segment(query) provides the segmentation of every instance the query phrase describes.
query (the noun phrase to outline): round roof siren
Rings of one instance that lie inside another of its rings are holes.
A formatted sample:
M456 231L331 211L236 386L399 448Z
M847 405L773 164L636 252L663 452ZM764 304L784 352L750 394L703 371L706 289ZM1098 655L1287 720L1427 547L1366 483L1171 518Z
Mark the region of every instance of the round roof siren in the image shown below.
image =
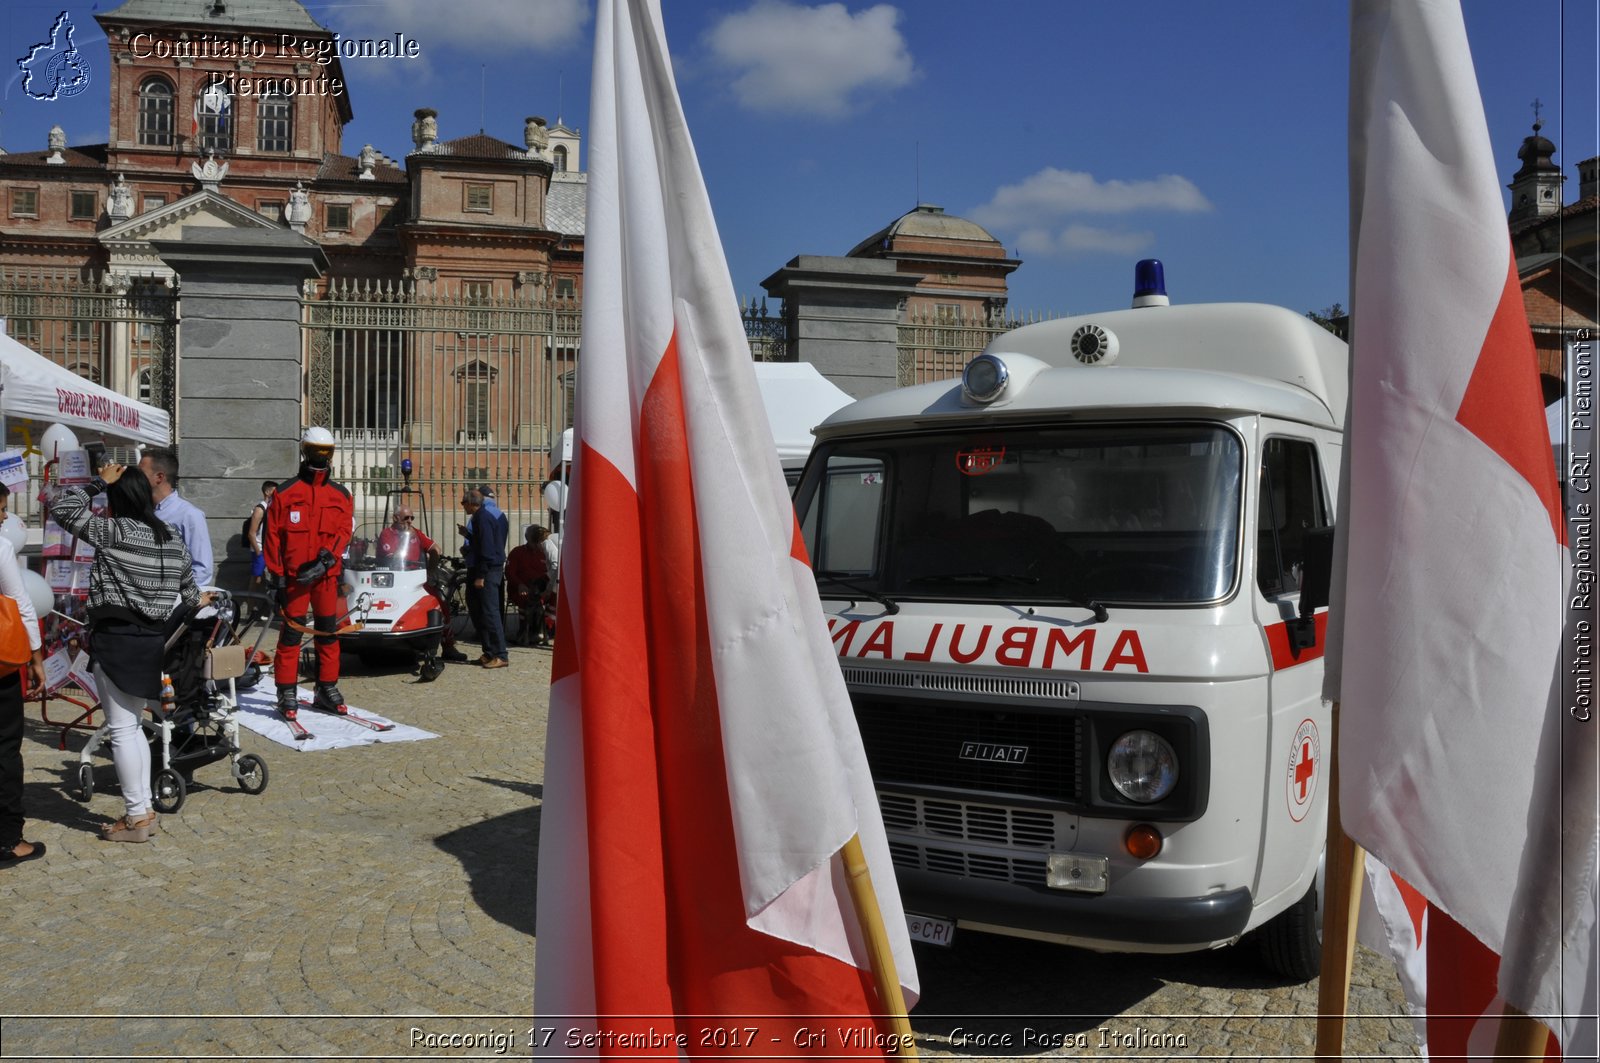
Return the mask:
M1070 345L1072 355L1080 363L1087 366L1108 365L1115 362L1119 349L1119 345L1116 335L1099 325L1090 323L1079 327L1072 335Z

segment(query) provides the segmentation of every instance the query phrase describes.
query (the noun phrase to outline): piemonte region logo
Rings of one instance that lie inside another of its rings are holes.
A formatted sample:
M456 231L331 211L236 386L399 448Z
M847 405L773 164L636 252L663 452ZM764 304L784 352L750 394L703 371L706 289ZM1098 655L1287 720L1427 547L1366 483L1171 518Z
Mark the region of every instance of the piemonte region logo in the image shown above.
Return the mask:
M72 97L82 92L90 83L90 70L87 60L73 44L74 25L68 11L62 11L52 27L48 39L32 47L17 62L23 74L21 86L26 95L34 100L51 101Z

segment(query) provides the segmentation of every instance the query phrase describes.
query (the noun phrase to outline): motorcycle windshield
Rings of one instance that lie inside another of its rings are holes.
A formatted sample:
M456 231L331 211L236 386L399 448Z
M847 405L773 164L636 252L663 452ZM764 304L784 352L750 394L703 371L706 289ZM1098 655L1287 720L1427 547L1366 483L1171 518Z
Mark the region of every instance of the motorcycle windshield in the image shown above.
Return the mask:
M379 563L382 568L392 571L406 571L424 569L426 565L426 558L421 538L415 531L409 528L399 529L391 527L382 532L379 542Z

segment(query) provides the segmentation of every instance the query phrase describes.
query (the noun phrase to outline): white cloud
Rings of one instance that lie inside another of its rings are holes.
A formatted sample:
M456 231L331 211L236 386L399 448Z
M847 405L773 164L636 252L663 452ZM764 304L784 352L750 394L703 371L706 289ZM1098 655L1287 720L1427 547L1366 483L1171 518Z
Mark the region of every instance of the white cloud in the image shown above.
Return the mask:
M467 2L440 0L371 0L363 4L339 8L341 18L337 27L345 37L392 35L401 31L417 40L425 61L431 49L453 47L500 53L518 51L555 52L579 41L590 15L587 0L471 0Z
M1090 173L1048 167L1017 183L1001 187L989 202L971 211L968 216L985 227L1005 229L1057 219L1073 214L1103 214L1148 211L1205 212L1214 208L1193 182L1179 175L1162 175L1152 179L1127 181L1118 179L1099 181Z
M1057 233L1048 228L1032 227L1025 229L1016 237L1015 246L1023 253L1043 257L1096 253L1133 254L1150 247L1155 241L1155 234L1147 231L1128 231L1073 224Z
M805 113L835 118L851 110L853 94L898 88L911 82L916 74L912 58L898 27L900 10L882 3L852 15L841 2L809 7L778 0L759 0L748 9L722 18L706 37L716 63L732 76L731 86L740 103L751 110Z

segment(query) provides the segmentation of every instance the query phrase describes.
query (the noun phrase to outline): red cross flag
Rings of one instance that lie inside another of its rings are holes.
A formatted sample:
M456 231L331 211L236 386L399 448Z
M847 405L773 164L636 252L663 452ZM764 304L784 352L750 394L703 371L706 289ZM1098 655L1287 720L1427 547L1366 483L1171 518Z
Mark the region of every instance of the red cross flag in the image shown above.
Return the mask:
M806 1051L883 1056L898 1036L883 1015L900 1002L881 999L869 970L870 941L852 903L840 851L858 834L887 928L889 951L908 995L917 987L909 942L868 768L827 631L762 403L710 205L678 96L656 0L602 0L598 7L592 94L582 353L547 745L539 860L535 1009L557 1036L535 1047L555 1054L784 1055ZM826 1026L825 1044L800 1036Z
M1416 891L1388 907L1427 969L1428 1050L1438 1059L1493 1041L1495 1019L1507 1002L1563 1031L1562 1016L1582 1011L1569 979L1589 971L1594 917L1594 724L1577 734L1566 728L1558 696L1565 611L1566 527L1507 221L1458 0L1353 0L1350 135L1353 292L1352 374L1326 693L1340 702L1340 811L1348 834ZM1380 866L1373 882L1397 891Z

